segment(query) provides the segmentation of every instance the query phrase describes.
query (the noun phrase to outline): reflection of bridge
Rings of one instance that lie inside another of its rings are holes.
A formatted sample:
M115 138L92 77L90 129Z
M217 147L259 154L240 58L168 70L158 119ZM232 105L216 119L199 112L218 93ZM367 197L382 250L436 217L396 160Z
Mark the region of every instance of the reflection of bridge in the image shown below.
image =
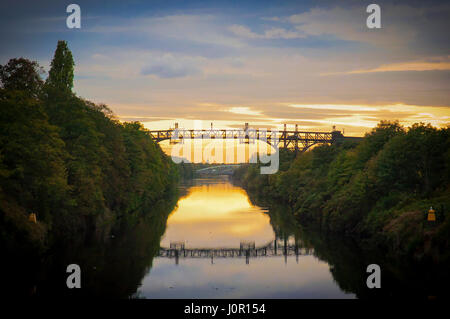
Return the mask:
M264 141L276 148L292 148L296 150L304 151L313 145L320 144L332 143L338 140L349 139L356 139L346 137L339 131L334 130L331 132L318 132L298 131L297 124L294 131L288 131L285 124L283 131L253 129L248 127L248 123L245 123L244 129L213 129L211 124L211 129L178 129L178 123L175 123L175 129L161 130L156 130L150 131L151 137L158 143L165 140L170 140L171 143L179 143L186 139L235 139L240 141L240 143L253 143L257 140Z
M197 174L216 175L232 175L235 169L239 167L241 165L237 164L221 164L223 165L219 165L198 169L194 172Z
M312 255L315 251L311 248L302 247L301 242L290 243L285 240L280 243L277 239L257 248L254 242L241 242L240 247L238 248L185 248L184 242L176 242L170 244L170 248L160 247L159 257L174 258L177 265L179 258L198 258L211 259L212 263L214 258L246 258L246 263L248 264L250 258L271 257L285 256L285 261L288 256L296 256L298 261L298 256L305 255Z

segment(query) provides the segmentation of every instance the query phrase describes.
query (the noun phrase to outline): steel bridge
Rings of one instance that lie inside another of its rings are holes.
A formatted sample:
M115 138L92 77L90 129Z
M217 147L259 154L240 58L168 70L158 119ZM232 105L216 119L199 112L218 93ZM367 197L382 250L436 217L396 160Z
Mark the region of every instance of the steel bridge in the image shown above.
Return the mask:
M222 247L218 248L186 248L184 242L171 242L169 248L165 247L160 247L159 253L159 257L174 258L177 265L180 258L196 258L211 259L212 264L214 258L245 258L248 265L249 259L252 258L277 257L284 256L286 262L288 256L296 256L298 262L298 257L303 255L305 256L314 254L314 248L304 247L301 242L289 243L285 240L280 243L278 240L274 240L264 245L259 247L256 247L254 242L241 242L240 247L238 248L226 248Z
M255 143L256 140L263 141L275 148L289 148L302 152L317 144L330 144L343 139L350 139L344 136L340 131L334 130L330 132L321 132L299 131L297 125L295 125L295 130L287 130L284 124L284 131L270 130L264 130L249 128L246 122L243 129L213 129L212 124L210 129L178 129L178 123L175 123L175 128L171 128L167 130L150 130L149 132L152 138L158 143L165 140L170 140L171 144L182 143L187 139L234 139L246 144Z

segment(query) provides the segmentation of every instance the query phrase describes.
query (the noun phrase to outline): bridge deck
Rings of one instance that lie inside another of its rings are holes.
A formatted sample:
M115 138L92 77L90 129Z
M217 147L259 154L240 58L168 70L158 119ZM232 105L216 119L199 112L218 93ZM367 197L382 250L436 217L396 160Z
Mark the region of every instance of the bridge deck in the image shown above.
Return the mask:
M158 143L165 140L169 140L174 143L177 143L187 139L235 139L240 141L240 143L254 143L256 140L263 141L275 147L289 148L289 147L303 151L315 144L333 143L338 138L344 138L340 131L326 132L290 131L286 130L282 131L268 130L261 130L248 128L244 130L240 129L179 129L157 130L149 131L152 138Z

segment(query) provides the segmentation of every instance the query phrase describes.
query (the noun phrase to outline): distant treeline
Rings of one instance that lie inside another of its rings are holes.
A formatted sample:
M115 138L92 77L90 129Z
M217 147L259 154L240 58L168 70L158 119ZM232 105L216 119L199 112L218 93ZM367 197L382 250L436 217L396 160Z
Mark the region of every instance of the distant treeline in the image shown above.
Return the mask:
M120 123L105 105L96 105L77 96L72 92L74 61L65 41L59 41L46 82L41 79L42 70L37 63L23 58L12 59L0 69L0 241L8 251L15 251L19 254L27 253L24 247L38 253L56 241L69 240L73 238L82 238L88 233L106 232L111 228L136 222L138 217L173 190L179 175L177 167L152 139L140 123ZM36 214L37 223L28 220L31 213Z
M280 157L280 171L273 175L261 175L257 166L246 165L235 172L235 176L254 197L288 204L293 210L293 214L302 224L320 227L322 231L346 234L356 239L367 246L376 245L396 254L415 257L430 256L449 261L450 221L450 133L449 127L440 129L421 123L404 129L398 122L381 121L360 143L346 142L340 144L319 146L296 157L293 152L281 150ZM437 222L426 222L428 211L431 205L436 212Z

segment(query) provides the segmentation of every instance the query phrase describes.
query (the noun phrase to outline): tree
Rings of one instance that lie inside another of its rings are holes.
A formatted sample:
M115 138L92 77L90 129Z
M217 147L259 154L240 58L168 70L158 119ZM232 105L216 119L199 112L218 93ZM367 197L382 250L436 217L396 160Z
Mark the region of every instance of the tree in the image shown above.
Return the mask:
M66 90L71 91L73 85L74 67L74 63L71 51L69 49L66 41L58 41L57 47L55 52L54 57L51 63L51 68L49 72L49 76L46 83L48 86L56 88L62 90Z
M28 255L22 248L28 245L31 252L36 252L35 243L41 243L39 247L44 249L68 239L91 235L98 231L109 231L109 227L133 226L159 200L173 191L177 177L176 167L140 123L121 124L106 106L94 104L79 97L72 93L74 65L72 55L65 41L59 41L51 64L51 68L45 86L40 78L38 64L22 58L10 60L5 66L0 67L0 244L7 242L8 251L22 255ZM29 213L37 213L38 224L30 224L27 217Z
M43 70L36 61L31 61L24 58L13 58L15 59L10 59L8 63L4 65L0 65L0 77L1 87L7 90L18 90L23 91L33 96L37 96L42 87L43 81L40 76L44 71Z
M16 90L12 91L0 91L0 153L0 166L3 170L0 179L0 194L14 198L16 203L22 206L26 211L38 213L38 220L50 223L52 219L52 215L61 212L64 208L69 189L67 183L65 161L68 155L64 148L64 142L59 136L57 127L49 124L44 110L40 101L21 91Z
M371 132L366 134L364 139L358 147L358 157L356 165L361 168L368 162L371 157L377 154L390 139L398 135L405 134L405 129L400 125L398 121L390 122L392 121L384 121L382 120Z

